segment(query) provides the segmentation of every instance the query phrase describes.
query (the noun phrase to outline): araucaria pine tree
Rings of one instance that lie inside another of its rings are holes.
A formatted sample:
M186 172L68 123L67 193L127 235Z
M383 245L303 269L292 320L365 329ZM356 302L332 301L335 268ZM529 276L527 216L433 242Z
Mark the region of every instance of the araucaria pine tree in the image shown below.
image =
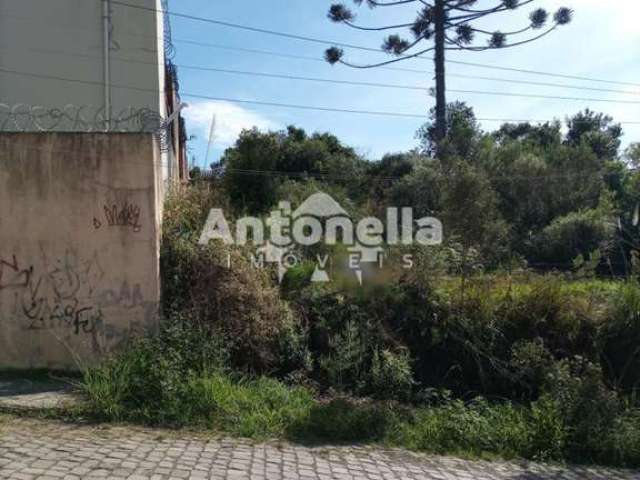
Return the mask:
M332 21L345 24L354 29L369 31L399 30L406 29L410 31L411 38L404 38L397 34L387 35L380 50L396 56L393 59L373 64L360 65L344 60L344 51L338 47L332 47L326 50L325 57L330 64L340 63L355 68L373 68L417 57L432 51L435 65L435 83L436 113L435 138L437 142L446 136L446 99L445 54L449 50L481 51L519 46L540 39L555 30L558 26L568 24L572 18L572 10L564 7L557 10L553 16L553 20L549 24L549 14L545 9L539 8L530 12L528 25L518 30L506 32L484 30L475 26L476 22L485 17L508 11L514 11L527 4L532 3L536 0L493 0L498 3L482 9L477 5L483 2L473 0L353 0L358 7L365 1L370 8L386 7L390 8L416 4L419 8L416 19L411 22L397 25L363 26L356 23L354 13L343 4L331 5L328 16ZM484 37L485 43L476 43L476 37Z

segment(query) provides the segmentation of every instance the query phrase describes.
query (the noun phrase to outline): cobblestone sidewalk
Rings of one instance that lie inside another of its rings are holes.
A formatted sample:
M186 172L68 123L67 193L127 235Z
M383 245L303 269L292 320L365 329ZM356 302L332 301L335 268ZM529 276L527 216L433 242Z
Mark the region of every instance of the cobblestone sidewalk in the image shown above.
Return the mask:
M73 393L72 385L67 381L55 380L47 378L37 379L12 379L0 378L0 407L11 410L31 410L50 409L75 403L79 400Z
M255 443L244 440L222 438L212 439L189 433L125 427L93 427L23 419L10 419L0 424L0 478L25 480L38 479L85 479L98 478L142 480L147 479L204 479L327 480L331 479L404 480L494 479L527 480L615 480L640 479L640 473L581 467L565 468L529 464L473 462L451 458L420 455L400 451L351 446L347 447L307 447L276 443Z

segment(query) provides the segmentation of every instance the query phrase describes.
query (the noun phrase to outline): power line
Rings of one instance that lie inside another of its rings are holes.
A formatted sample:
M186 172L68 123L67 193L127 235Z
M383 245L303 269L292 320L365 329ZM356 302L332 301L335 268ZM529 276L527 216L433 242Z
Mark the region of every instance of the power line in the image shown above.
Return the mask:
M181 68L248 76L252 76L292 80L347 85L411 90L426 91L430 91L430 88L416 85L409 85L343 80L280 74L261 72L226 69L211 67L205 67L186 65L177 65ZM640 104L640 101L603 99L593 98L584 98L535 94L513 93L471 90L457 89L448 89L449 92L460 93L531 98L563 100L583 101L628 104Z
M447 60L447 63L490 69L535 75L555 77L568 79L588 81L602 83L631 86L640 87L640 84L636 83L609 80L590 77L578 76L554 73L534 70L509 67L505 67L485 64L453 60Z
M640 92L581 86L575 85L532 81L452 73L447 73L448 77L497 82L550 87L631 95L640 95ZM173 42L218 49L284 58L327 63L323 58L248 48L192 40L173 38ZM450 61L448 62L473 66L524 73L541 74L573 79L618 83L625 85L640 86L636 84L625 82L612 82L588 78L538 72L466 62ZM53 54L91 58L98 58L97 56L50 50L46 49L31 49L29 51ZM381 70L393 71L422 74L429 73L425 70L399 67L383 66ZM181 68L194 70L215 71L214 67L175 64ZM111 57L115 60L128 63L157 64L139 60ZM125 32L124 35L163 40L158 37L134 32ZM23 20L30 20L23 17L10 16L2 14L3 18L9 18ZM427 87L408 87L399 87L399 88L416 89L427 89ZM81 30L90 30L86 28L72 27ZM337 81L337 83L348 83L345 81ZM387 86L385 85L372 85L376 86Z
M242 175L267 177L310 178L325 180L336 180L351 181L355 178L350 175L340 175L327 172L301 172L274 170L244 169L224 168L219 171L238 173ZM589 178L595 173L598 179L619 175L618 172L601 173L597 172L566 172L541 175L487 175L488 179L500 181L505 180L518 180L525 181L574 178ZM78 151L53 148L47 148L28 146L22 146L21 150L61 154L72 156L80 156ZM126 163L139 165L168 167L170 163L153 160L147 161L140 161L124 159ZM366 180L376 182L393 182L403 180L403 176L377 176L373 175ZM0 152L0 158L9 158L15 160L20 157L6 152ZM628 168L624 173L637 173L639 168ZM62 134L71 132L52 132Z
M289 75L274 74L268 73L206 67L184 65L180 68L194 68L200 70L240 75L316 82L387 88L429 91L427 87L369 82L364 82ZM613 103L622 104L640 104L640 101L599 99L593 98L584 98L530 94L485 91L452 89L448 91L460 93L515 97L549 99ZM347 113L368 113L374 115L387 115L411 117L415 117L415 114L406 114L346 109L334 109L326 107L314 107L318 110L331 111L341 111ZM252 103L273 106L289 106L290 108L307 109L312 107L296 105L286 105L282 103L270 102L257 102ZM182 96L199 97L206 97L200 95L183 93ZM118 88L130 88L125 86L113 85ZM233 100L237 103L247 102L242 100ZM152 65L156 64L151 62L144 62ZM54 78L62 80L61 76ZM425 115L418 115L422 118ZM18 73L14 71L10 73Z
M303 172L276 170L248 169L239 169L223 167L218 169L219 171L230 172L249 175L282 177L317 178L322 178L330 180L352 180L355 178L351 175L340 175L328 172ZM619 175L619 172L565 172L540 175L487 175L487 178L495 180L537 180L590 177L594 173L599 174L599 177L609 177ZM88 157L84 154L80 155L79 151L54 148L46 148L30 146L21 146L21 150L33 151L49 153L66 154L66 155ZM145 161L123 159L125 163L144 165L155 165L165 167L169 167L169 163L155 160ZM374 176L369 177L369 180L380 181L395 181L402 180L404 176ZM16 159L19 155L12 155L5 151L0 153L0 157ZM640 168L627 168L624 173L636 173L640 171ZM65 134L78 132L60 132L50 132L51 133ZM103 134L109 136L112 132Z
M429 92L431 88L415 85L409 85L343 80L280 74L276 74L263 72L247 71L209 67L204 67L185 65L181 65L180 68L191 69L239 75L292 80L347 85L397 89L414 90ZM459 93L489 95L518 97L527 98L552 99L614 103L625 104L640 104L640 101L585 98L531 94L498 92L457 89L448 89L449 92Z
M298 76L287 74L277 74L265 72L246 71L205 66L173 63L181 69L243 75L285 79L350 85L425 91L430 91L429 87L414 85L391 84L380 82L368 82ZM560 84L517 80L459 74L447 74L452 77L493 81L507 83L554 87L581 90L623 94L628 95L640 95L639 92ZM45 49L28 49L36 52L84 58L100 58L94 55L74 53ZM127 63L150 65L159 65L155 62L117 57L112 57L112 60ZM610 102L614 100L605 100L589 98L575 98L542 96L539 98L545 98L603 102ZM448 91L462 93L494 94L502 96L507 94L500 92L490 92L448 89ZM425 73L421 71L389 67L387 69ZM530 97L530 94L508 94L516 96ZM324 61L317 58L309 57L300 57L307 59ZM630 103L623 100L621 103Z
M481 95L502 96L524 98L552 99L563 100L578 101L599 102L621 104L640 104L640 101L624 100L615 100L591 98L570 97L562 96L556 96L536 94L510 93L506 92L484 91L456 89L448 89L449 92Z
M378 116L404 118L410 118L423 119L428 118L426 114L380 111L353 109L345 109L329 107L293 104L278 102L250 100L213 96L191 93L182 92L179 94L183 97L215 101L219 101L242 104L277 107L304 110ZM82 84L103 86L103 83L98 81L82 80L50 75L32 73L0 68L0 72L22 76L54 80ZM495 118L485 118L477 117L476 119L480 121L497 122L507 123L514 122L530 122L543 123L553 121L551 120L515 119ZM163 93L159 90L125 85L111 84L111 88L118 88L151 93ZM618 124L640 124L640 121L619 121Z
M316 57L302 55L290 54L265 50L248 48L201 41L190 39L172 38L173 43L181 43L208 48L219 49L241 52L272 56L285 58L307 60L325 63L327 62L320 56ZM20 20L53 28L68 30L93 31L93 29L84 27L66 25L59 27L43 22L33 22L34 17L23 17L8 15L4 12L0 12L0 16L4 19ZM124 35L128 36L152 39L156 41L163 41L162 37L135 32L126 32L118 31L118 35ZM424 74L424 70L395 67L387 67L381 69L419 73ZM160 13L160 10L147 9L151 11ZM132 9L137 7L131 5ZM381 53L378 49L374 51Z
M306 179L311 178L322 180L340 180L344 181L361 180L363 176L340 175L324 172L299 172L276 170L270 170L225 168L219 170L223 173L230 172L251 176L283 178L281 177ZM618 172L601 173L597 172L571 172L540 175L487 175L487 179L499 181L525 181L578 178L589 178L595 173L598 179L619 175ZM76 155L76 151L61 149L24 146L22 150L61 154ZM151 160L147 161L122 160L118 163L138 165L168 167L169 163ZM369 181L378 182L395 182L405 178L400 176L377 176L373 175L365 179ZM0 152L0 158L8 158L15 161L22 160L20 156L12 155L7 152ZM638 172L638 168L631 168L622 173L633 173ZM58 133L70 133L68 132L54 132Z
M380 49L321 39L267 29L255 27L224 21L193 15L175 12L169 10L165 11L149 7L138 5L134 5L117 0L111 0L112 5L113 4L158 14L166 14L175 17L232 28L286 38L310 42L319 44L340 46L341 47L381 53Z
M165 11L147 7L131 4L117 0L111 0L113 4L146 11L158 14L164 14L179 18L249 31L314 43L337 46L354 49L379 53L386 53L379 49L311 37L295 34L255 27L198 16L170 11ZM503 67L485 64L452 60L446 60L448 63L492 69L537 75L579 80L640 87L638 83L615 81L590 77L561 74L534 70L509 67ZM430 61L433 59L423 56L410 57Z
M461 78L465 78L477 80L483 80L497 82L528 85L572 89L577 90L592 91L621 94L630 95L640 95L640 92L634 91L619 90L593 87L589 87L565 84L544 82L529 81L523 80L507 79L495 77L475 76L451 73L445 74L450 77Z
M292 172L273 170L247 169L224 168L224 172L228 172L237 173L243 175L249 175L271 177L288 177L311 178L331 180L339 180L352 181L355 177L348 175L340 175L324 172ZM487 175L487 178L493 180L520 180L525 181L575 178L587 178L592 177L594 173L597 174L599 179L618 175L618 172L610 172L606 173L596 172L573 172L571 173L559 173L540 175ZM401 180L405 177L399 176L373 176L366 179L369 180L384 182L392 182ZM627 173L637 172L639 169L628 169Z
M234 103L281 107L294 109L344 113L360 114L409 118L417 118L424 119L426 114L418 114L350 109L344 109L316 106L299 105L276 102L260 101L228 98L181 92L180 93L181 97L193 98L206 100L231 102ZM103 82L75 79L50 75L30 73L0 68L0 72L5 73L23 76L92 85L103 86ZM111 88L118 88L151 93L160 93L158 89L153 89L115 84L111 84Z

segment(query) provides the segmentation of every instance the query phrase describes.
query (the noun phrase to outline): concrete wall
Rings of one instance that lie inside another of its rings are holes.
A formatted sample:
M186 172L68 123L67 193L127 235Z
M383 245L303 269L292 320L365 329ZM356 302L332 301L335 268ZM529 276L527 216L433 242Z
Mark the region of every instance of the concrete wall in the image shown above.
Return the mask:
M75 356L85 362L92 362L116 348L132 336L157 327L159 298L159 229L157 212L159 203L158 180L154 164L160 154L151 134L0 133L0 368L38 368L77 369Z

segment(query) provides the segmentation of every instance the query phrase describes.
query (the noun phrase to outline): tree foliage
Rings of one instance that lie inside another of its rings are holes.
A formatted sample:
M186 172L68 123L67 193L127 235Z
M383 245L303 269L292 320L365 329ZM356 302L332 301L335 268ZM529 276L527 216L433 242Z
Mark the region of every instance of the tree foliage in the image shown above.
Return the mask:
M267 212L282 199L298 203L315 191L329 192L358 216L369 215L384 217L387 206L413 207L415 218L435 216L444 221L445 238L448 242L480 254L485 266L498 265L509 257L520 257L541 268L571 268L576 256L589 257L591 250L600 250L604 263L609 262L619 274L631 265L631 252L639 246L640 200L640 174L628 167L637 163L637 144L631 144L625 153L620 151L622 129L610 116L586 110L566 119L566 134L559 120L540 124L506 123L493 132L481 131L472 109L462 102L454 102L447 110L448 134L440 144L439 156L435 157L435 110L431 110L431 119L418 132L419 148L408 152L389 154L377 161L366 161L332 134L310 133L292 126L281 132L244 131L234 147L227 150L222 160L225 170L223 182L235 210L256 213Z
M227 149L219 164L224 168L224 183L233 207L251 212L264 212L277 203L276 195L279 186L286 180L301 181L312 178L334 177L342 177L347 184L364 170L365 165L352 148L344 146L335 136L328 133L316 133L310 136L303 130L290 125L286 131L264 133L255 129L243 131L234 146Z
M559 26L570 23L573 11L563 6L556 11L549 23L549 14L544 8L538 8L531 11L526 25L519 29L507 32L499 31L488 31L475 26L474 22L488 16L511 10L516 10L534 0L497 0L494 6L487 8L478 7L478 0L437 0L433 1L410 0L401 2L393 1L366 1L370 8L401 6L418 2L420 9L412 21L395 25L363 26L355 22L357 15L344 4L332 4L327 15L332 22L344 24L355 29L369 31L402 30L408 31L410 36L406 38L396 33L388 35L383 40L381 50L401 58L412 58L435 49L430 47L416 51L426 41L432 40L436 33L439 8L442 8L443 26L446 33L445 40L447 50L466 50L479 51L521 45L540 38L552 32ZM341 62L350 65L343 59L344 51L336 46L326 50L326 59L331 63ZM474 43L479 37L484 38L484 44ZM362 4L362 0L353 0L357 6ZM510 44L507 40L513 37L514 41ZM529 37L521 38L528 33Z

